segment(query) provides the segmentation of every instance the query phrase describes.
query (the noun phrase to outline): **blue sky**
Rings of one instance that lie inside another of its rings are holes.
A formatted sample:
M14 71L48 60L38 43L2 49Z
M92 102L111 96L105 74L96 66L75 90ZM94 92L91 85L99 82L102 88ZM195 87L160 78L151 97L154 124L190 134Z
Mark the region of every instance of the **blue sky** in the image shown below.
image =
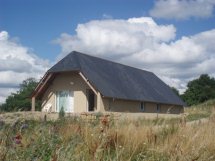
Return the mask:
M6 96L17 89L19 83L24 79L28 77L35 77L39 79L48 68L61 58L73 50L78 50L83 52L152 71L168 84L177 88L183 92L186 88L186 83L197 76L202 73L208 73L213 77L215 73L210 69L214 67L212 62L215 58L213 54L215 50L212 43L215 38L215 0L196 1L186 0L162 0L158 1L140 0L76 0L14 0L0 0L0 56L1 54L0 63L7 59L10 65L0 65L0 98L0 102L4 101Z
M0 0L0 29L8 31L12 37L19 37L22 44L33 49L36 54L43 58L54 60L56 56L60 53L60 46L50 43L55 39L63 32L75 34L75 30L78 24L87 22L93 20L107 18L104 16L109 16L115 19L126 19L134 17L150 16L149 11L153 6L154 2L146 0L92 0L88 1L84 0L21 0L17 1L11 0ZM177 37L179 38L185 35L192 35L215 27L214 15L210 18L205 19L193 18L187 21L181 21L172 19L170 20L161 19L157 18L155 19L158 24L174 24L177 28Z
M132 0L128 1L120 0L107 0L103 1L99 0L92 0L88 1L84 0L79 0L75 1L71 0L21 0L17 1L11 0L0 0L0 26L1 30L7 30L11 36L15 36L20 38L23 44L33 48L34 50L39 56L53 60L57 55L60 51L60 47L51 43L51 41L59 36L62 32L66 32L71 34L75 33L76 26L80 23L84 23L94 19L103 19L105 15L111 16L111 17L119 19L126 19L132 17L140 17L148 14L147 11L153 5L152 1L145 1L138 0L134 3Z

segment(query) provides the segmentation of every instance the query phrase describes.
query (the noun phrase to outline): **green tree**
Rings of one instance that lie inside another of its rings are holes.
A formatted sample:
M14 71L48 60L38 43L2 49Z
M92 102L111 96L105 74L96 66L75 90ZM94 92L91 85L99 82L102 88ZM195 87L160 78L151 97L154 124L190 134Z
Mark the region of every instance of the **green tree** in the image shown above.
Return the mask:
M20 89L16 93L12 93L11 95L7 97L5 103L1 105L1 109L5 111L17 111L19 110L24 111L22 110L27 111L31 110L31 100L30 96L33 91L37 85L39 83L33 78L29 78L25 80L20 84ZM40 102L38 101L37 100L36 109L39 109L40 107Z
M203 74L197 79L193 80L189 82L188 81L187 89L183 95L182 96L183 100L187 103L188 106L193 105L201 103L207 101L207 100L215 98L215 79L210 77L208 74Z

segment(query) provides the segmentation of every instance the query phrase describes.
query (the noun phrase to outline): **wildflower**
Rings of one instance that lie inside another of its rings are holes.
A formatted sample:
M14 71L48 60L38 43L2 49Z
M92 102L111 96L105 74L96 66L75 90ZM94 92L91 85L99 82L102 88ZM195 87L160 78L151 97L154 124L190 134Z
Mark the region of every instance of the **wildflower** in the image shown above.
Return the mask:
M15 145L16 144L21 144L22 136L19 134L17 134L14 138Z
M15 139L21 140L22 138L23 137L19 134L18 133L15 137Z
M27 129L29 127L28 124L25 123L21 125L20 130Z
M17 144L21 144L21 140L15 139L15 143Z
M103 116L101 120L102 125L107 126L109 126L108 118L105 114L104 118Z

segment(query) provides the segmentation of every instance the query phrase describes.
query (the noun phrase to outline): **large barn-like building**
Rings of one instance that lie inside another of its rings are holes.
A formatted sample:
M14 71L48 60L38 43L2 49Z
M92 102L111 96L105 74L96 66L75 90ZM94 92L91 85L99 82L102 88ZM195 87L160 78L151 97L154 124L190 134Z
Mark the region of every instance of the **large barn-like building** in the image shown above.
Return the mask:
M166 113L179 114L184 112L183 107L185 104L172 90L172 89L151 72L135 68L95 57L78 52L73 51L47 71L36 88L32 95L32 110L35 111L35 101L38 99L42 100L42 109L48 109L52 112L59 112L61 108L64 108L65 112L72 113L88 112L92 111L103 112L131 112L135 113L139 112L144 113Z

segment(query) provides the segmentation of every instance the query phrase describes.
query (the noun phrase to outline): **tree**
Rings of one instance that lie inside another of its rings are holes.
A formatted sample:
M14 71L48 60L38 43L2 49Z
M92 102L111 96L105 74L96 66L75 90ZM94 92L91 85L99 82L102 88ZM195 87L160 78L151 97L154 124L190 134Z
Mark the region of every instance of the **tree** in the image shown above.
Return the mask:
M207 101L207 100L215 98L215 79L210 77L208 74L203 74L197 79L193 80L189 82L188 81L187 89L183 95L182 96L183 100L187 103L188 106L193 105L201 103Z
M13 93L9 96L7 98L5 103L1 105L2 110L7 111L15 111L22 110L26 111L31 110L31 100L30 96L33 91L36 87L38 83L34 78L29 78L25 80L20 84L20 90L15 93ZM38 101L37 100L36 109L39 109L40 107L40 102Z

